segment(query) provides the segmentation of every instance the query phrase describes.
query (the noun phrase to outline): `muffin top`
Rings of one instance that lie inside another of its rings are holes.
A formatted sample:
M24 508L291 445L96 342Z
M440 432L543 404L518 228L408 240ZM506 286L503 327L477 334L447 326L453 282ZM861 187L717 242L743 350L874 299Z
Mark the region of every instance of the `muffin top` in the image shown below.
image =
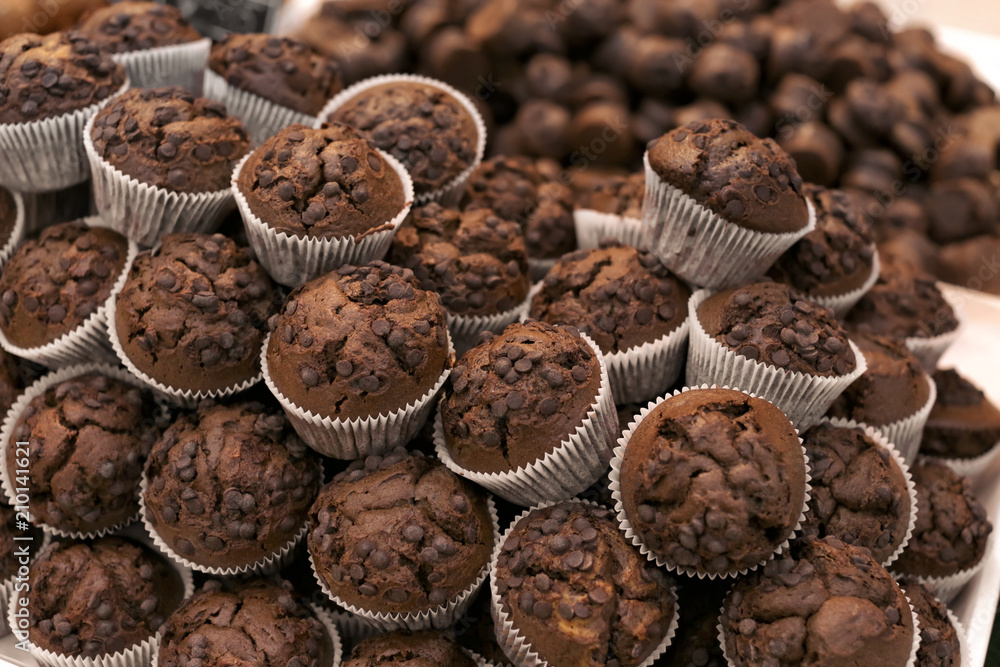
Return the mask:
M183 597L182 578L159 553L138 543L118 537L105 537L88 542L64 541L52 543L30 567L32 587L28 608L31 618L31 642L39 647L66 656L92 658L114 654L152 638L169 614L175 610Z
M427 630L416 632L399 630L367 638L357 644L348 659L343 663L343 667L377 667L381 665L390 665L394 667L474 667L477 663L455 643L450 636L438 630Z
M297 124L285 128L267 140L252 153L239 174L238 185L255 216L277 231L300 237L360 237L383 228L401 212L406 203L406 194L400 176L377 152L372 145L353 129L339 124L332 124L317 130Z
M475 161L478 145L478 130L473 116L467 108L448 91L425 82L407 81L390 81L359 91L330 114L325 120L348 125L356 129L377 147L395 157L410 172L417 195L440 189L464 172Z
M415 613L442 606L470 587L488 564L494 545L493 527L484 493L445 468L441 462L398 447L384 456L370 456L352 463L321 491L310 512L309 549L318 572L333 594L349 605L380 613Z
M587 332L605 354L627 350L656 340L672 332L687 319L687 306L690 290L651 253L612 241L604 241L598 249L580 250L563 256L544 277L542 288L533 299L529 316L548 323L571 325Z
M645 175L642 171L625 176L615 175L593 180L589 186L576 194L576 209L594 210L603 213L614 214L630 218L641 219L645 192Z
M148 486L144 496L148 519L159 535L179 556L201 565L218 568L237 568L252 565L279 551L306 523L308 510L322 483L318 459L300 440L278 405L249 402L218 404L205 400L195 411L181 413L152 448L145 470Z
M24 546L23 542L15 541L15 535L22 537L30 536L31 540L36 544L40 544L44 538L42 529L30 524L26 530L19 527L25 525L18 519L14 507L0 503L0 580L5 580L17 574L22 556L20 552Z
M526 250L520 227L517 223L501 219L488 208L462 211L433 202L414 210L394 236L387 259L392 263L411 269L423 289L439 293L442 305L452 314L467 316L491 315L511 310L526 299L529 286Z
M301 667L332 667L334 651L331 638L323 626L288 583L257 579L232 585L227 591L216 580L208 581L203 589L187 600L169 617L164 625L158 657L159 667L180 667L194 664L211 665L254 665L258 667L285 667L292 664Z
M125 67L112 61L110 54L102 53L98 44L77 32L56 32L44 36L31 33L16 34L0 42L0 124L26 123L63 115L101 103L119 90L125 82Z
M810 664L848 664L863 667L903 666L907 664L914 636L913 616L904 595L890 574L863 549L847 545L835 538L829 537L823 540L800 540L793 543L790 551L769 562L762 568L739 580L727 597L721 619L727 653L736 665L770 664L786 667L799 666L808 658Z
M922 667L957 667L962 664L961 646L958 633L948 617L948 607L915 577L904 577L900 583L919 620L920 638L920 646L918 650L916 664Z
M91 135L97 154L122 173L148 185L179 193L206 193L229 189L232 170L249 148L248 132L240 120L228 115L222 103L205 98L198 98L178 86L152 89L130 89L103 108L95 117Z
M688 123L651 142L648 148L649 166L663 181L677 188L731 223L756 231L771 233L788 233L800 230L807 225L808 212L803 190L803 182L796 169L794 161L771 139L760 139L734 120L712 119Z
M771 403L732 389L695 389L667 398L646 415L630 436L620 468L621 492L625 514L650 551L672 566L689 573L730 573L754 566L769 556L791 533L799 519L805 500L806 469L800 443L790 420Z
M1000 409L989 400L983 392L953 369L937 369L933 377L937 390L937 396L925 426L921 446L921 453L948 458L971 458L980 456L988 451L1000 441Z
M594 350L573 330L535 321L511 324L499 336L483 335L484 341L463 356L451 373L446 395L441 404L445 443L451 455L461 467L480 472L504 472L531 464L557 447L579 427L597 397L601 380L600 364Z
M0 186L0 248L9 241L15 226L18 214L17 205L12 192L4 187Z
M814 297L833 296L859 289L871 275L875 251L874 238L864 218L857 215L853 202L846 193L806 183L803 187L804 194L810 198L816 212L816 228L800 239L779 258L767 274L774 279L789 284L795 291Z
M108 229L89 227L81 221L49 226L42 230L38 239L31 239L21 244L0 272L0 329L12 344L26 348L41 347L76 329L106 302L127 261L128 243L121 235Z
M574 501L567 501L531 511L514 525L502 545L495 574L499 602L518 632L549 665L584 665L591 667L616 664L626 667L638 665L660 644L677 610L670 579L627 542L608 509Z
M288 38L259 33L253 34L230 33L212 46L208 64L210 69L226 80L228 84L295 111L314 116L320 112L326 102L344 87L339 67L334 59L323 56L307 44Z
M167 386L196 391L221 389L250 380L259 371L259 353L267 320L274 313L276 296L269 277L247 250L221 234L164 234L159 250L139 253L117 301L116 326L120 342L128 358L140 370Z
M199 40L202 36L191 25L177 7L152 2L126 1L93 10L82 18L77 29L102 48L104 52L122 53L182 44Z
M158 410L151 394L125 382L92 371L53 385L30 401L16 421L6 452L9 470L20 468L14 463L20 458L14 441L30 441L28 476L30 495L29 509L35 520L65 531L92 532L120 524L138 512L137 496L144 462L162 427L155 418Z
M856 370L856 360L847 335L831 310L806 300L792 298L788 285L772 282L762 282L724 290L709 297L698 306L697 315L707 334L745 358L789 371L812 375L825 376L845 375Z

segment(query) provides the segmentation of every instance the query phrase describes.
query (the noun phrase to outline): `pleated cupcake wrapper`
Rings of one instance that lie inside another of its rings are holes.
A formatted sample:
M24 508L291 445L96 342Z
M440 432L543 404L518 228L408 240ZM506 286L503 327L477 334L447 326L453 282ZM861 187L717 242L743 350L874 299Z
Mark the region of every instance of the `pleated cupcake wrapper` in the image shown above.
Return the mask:
M549 507L561 501L544 501L526 509L512 521L496 544L489 565L490 577L489 586L492 615L495 627L496 641L512 663L518 667L561 667L545 660L533 649L528 639L518 631L509 615L503 608L502 600L497 587L497 566L502 547L517 524L532 512ZM671 589L674 600L674 613L662 640L653 650L637 667L650 667L670 646L676 633L680 615L680 609L676 586L672 584ZM575 498L573 502L589 506L606 509L597 502Z
M686 384L691 385L713 383L737 388L765 399L779 407L801 432L818 422L837 397L867 369L865 357L853 342L849 341L856 360L856 369L848 374L836 376L820 376L785 370L740 356L732 349L716 340L707 333L697 317L697 309L711 293L703 289L693 293L688 303L690 328L686 375Z
M381 634L381 630L367 619L345 611L343 612L331 612L331 617L336 624L340 633L342 639L350 643L356 643L362 640L376 635Z
M200 94L200 77L206 65L211 47L211 39L206 38L187 43L111 55L112 59L126 68L133 87L140 88L159 88L167 86L179 86L196 95Z
M285 127L295 124L302 124L313 128L316 124L317 118L273 102L251 92L243 90L229 84L226 79L207 67L204 71L204 96L223 103L230 115L241 119L248 129L252 143L256 147Z
M465 653L469 655L474 661L478 667L499 667L492 662L485 658L476 652L468 648L462 647Z
M434 431L435 450L440 460L453 472L483 487L517 505L530 506L549 501L559 501L571 498L588 488L606 471L610 454L610 445L617 434L617 417L607 368L599 348L584 332L580 334L595 353L599 363L601 378L598 392L587 413L576 429L543 457L526 466L500 473L475 472L464 468L454 460L446 445L440 405L435 416Z
M379 150L379 155L392 167L402 181L405 202L401 211L392 219L380 224L390 224L390 229L367 233L356 240L353 236L316 238L295 236L275 229L253 213L245 196L239 189L238 179L249 157L245 156L238 164L233 173L231 189L243 221L249 242L261 264L275 281L283 285L293 287L330 272L345 264L362 264L384 257L394 235L411 210L413 199L413 185L410 177L398 160Z
M889 452L891 458L895 461L903 475L910 503L910 511L907 526L902 540L893 553L881 564L887 568L898 559L911 539L915 526L918 511L916 490L909 467L895 445L882 433L872 426L855 421L836 418L823 418L819 423L828 423L837 427L849 428L862 430L868 438Z
M10 628L8 624L9 604L12 596L15 592L15 574L0 583L0 623L0 639L11 634ZM45 533L39 546L35 548L34 541L30 542L29 549L31 560L48 547L52 540L51 536ZM24 545L26 542L15 542L15 546Z
M457 206L461 198L465 183L476 167L482 162L485 152L487 136L485 123L480 112L466 95L452 86L440 80L415 74L380 74L360 81L344 89L329 100L318 115L314 127L319 128L334 112L359 94L374 87L397 82L405 82L423 84L439 89L452 96L472 118L477 132L477 140L475 156L472 163L457 176L441 187L435 190L417 194L414 200L414 206L420 206L436 200L446 206Z
M127 90L130 85L128 78L114 95L99 103L63 115L25 123L0 124L0 185L22 192L31 193L61 190L86 181L90 175L90 167L84 145L85 126L104 105Z
M627 245L639 248L645 248L645 241L643 231L643 223L641 219L587 209L576 209L573 214L574 224L578 247L582 249L591 249L599 247L601 241L607 238L614 238Z
M976 479L987 470L1000 450L1000 440L984 453L976 457L966 458L950 458L920 453L920 458L936 463L946 465L959 475Z
M12 190L8 190L12 196L15 204L15 222L9 237L4 245L0 249L0 268L11 257L15 250L24 238L26 231L26 211L24 197L18 192Z
M793 290L791 292L794 298L804 299L816 304L832 309L837 318L842 318L871 288L878 280L880 273L880 259L876 249L873 256L871 273L862 286L856 289L840 295L826 296L813 296Z
M465 589L442 605L424 611L412 613L391 613L375 612L348 604L334 594L319 573L311 552L309 558L314 577L322 590L335 604L383 632L404 629L414 631L432 628L443 630L449 628L467 611L476 594L487 578L490 572L490 564L485 565L472 583ZM500 539L499 520L493 498L488 496L487 503L493 530L494 548Z
M711 580L743 576L783 553L788 547L791 539L800 531L806 515L811 494L811 469L810 462L798 430L796 432L803 456L805 476L805 486L803 504L795 525L787 532L783 541L765 558L751 566L721 573L711 573L670 563L661 555L653 552L646 544L639 532L632 525L625 512L621 486L621 466L630 439L635 430L651 411L664 401L690 391L718 387L740 391L754 398L761 398L750 392L729 386L703 384L699 386L688 386L653 400L639 412L618 439L618 445L614 451L609 474L609 489L615 503L614 510L620 529L628 540L650 561L672 573L703 579L707 578Z
M905 339L905 344L909 351L916 356L927 372L932 374L936 369L939 360L960 335L965 315L961 304L948 290L942 289L942 283L938 281L937 286L946 302L951 306L959 325L955 329L936 336L927 337L913 336Z
M478 316L461 315L447 312L447 323L449 332L459 348L459 342L474 345L476 337L483 331L490 331L494 333L500 333L509 325L522 319L530 309L531 299L531 293L525 299L513 309L492 315Z
M950 608L946 608L946 614L949 621L955 630L959 641L961 655L960 658L960 667L973 667L970 652L969 641L967 631L954 613Z
M528 261L529 269L529 278L534 283L542 280L547 273L552 269L559 260L559 258L539 258L529 257Z
M808 219L802 229L785 233L768 233L742 227L726 220L677 188L662 180L649 165L648 151L643 159L646 176L646 190L643 221L645 241L649 248L676 275L699 286L717 289L748 282L764 273L784 251L816 227L816 214L812 204L807 197Z
M967 583L979 573L986 565L987 557L991 552L996 533L991 533L988 538L984 553L977 563L970 567L950 575L937 577L925 576L917 576L918 581L931 587L939 599L947 604L951 603Z

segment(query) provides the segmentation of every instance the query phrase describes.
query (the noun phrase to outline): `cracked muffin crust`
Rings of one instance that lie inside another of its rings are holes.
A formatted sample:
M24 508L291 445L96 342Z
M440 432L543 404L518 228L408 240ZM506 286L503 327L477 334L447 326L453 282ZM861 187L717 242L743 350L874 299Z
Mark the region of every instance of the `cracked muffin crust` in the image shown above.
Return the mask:
M92 228L81 222L70 222L50 226L41 231L39 238L26 241L19 246L0 272L0 329L12 344L25 348L41 347L76 329L106 302L127 261L128 243L122 235L108 229Z
M929 455L947 458L975 458L983 455L1000 442L1000 409L989 400L981 390L959 374L955 369L940 369L934 372L933 379L937 388L937 397L924 429L920 452Z
M247 250L222 234L164 234L158 252L146 251L138 255L117 301L115 326L122 347L129 360L141 371L161 383L180 390L209 392L221 390L250 380L259 372L259 354L268 318L274 313L276 294L269 277Z
M381 229L401 212L406 204L403 184L395 170L379 155L372 145L353 129L344 125L331 124L318 131L295 123L267 140L251 154L239 173L238 186L254 215L277 231L294 236L323 238L352 236L356 239Z
M583 422L599 392L601 373L597 355L576 331L536 321L511 324L499 335L483 335L483 342L463 355L451 373L441 405L445 444L454 460L464 468L478 472L505 472L531 464L553 450Z
M494 576L500 604L516 630L549 665L637 666L662 642L677 611L671 579L628 544L607 509L572 500L531 511L514 526L502 544Z
M105 52L122 53L182 44L200 40L201 36L176 7L152 2L139 2L127 1L93 10L80 20L77 29L102 48Z
M310 511L309 549L317 572L333 594L347 604L375 613L416 613L440 607L470 587L488 564L494 545L493 527L485 494L444 467L439 461L398 447L384 455L355 461L323 488Z
M804 508L807 472L799 440L789 419L771 403L732 389L694 389L666 399L649 412L629 438L620 467L621 494L625 515L650 552L684 571L728 575L753 566L768 558L791 534Z
M384 665L395 667L475 667L477 663L447 634L437 630L428 630L416 632L398 630L365 639L354 648L349 658L343 663L343 667L378 667Z
M645 191L645 175L642 171L625 176L612 175L594 180L586 187L575 193L575 208L591 210L641 220Z
M297 437L283 412L275 405L247 402L219 404L204 400L195 411L180 414L153 447L144 470L148 485L144 497L147 518L163 541L180 556L195 563L214 568L239 568L253 565L278 552L306 523L309 509L322 483L318 459Z
M163 426L155 419L158 409L151 394L132 385L96 372L90 372L53 385L30 401L15 423L6 453L9 471L26 466L16 466L17 448L12 446L14 441L30 441L29 469L30 513L38 521L65 531L89 533L116 525L135 515L138 510L138 491L144 462Z
M920 667L959 667L962 663L961 647L958 633L948 617L948 607L934 596L932 592L915 577L902 577L900 584L919 620L920 644L917 654L916 664Z

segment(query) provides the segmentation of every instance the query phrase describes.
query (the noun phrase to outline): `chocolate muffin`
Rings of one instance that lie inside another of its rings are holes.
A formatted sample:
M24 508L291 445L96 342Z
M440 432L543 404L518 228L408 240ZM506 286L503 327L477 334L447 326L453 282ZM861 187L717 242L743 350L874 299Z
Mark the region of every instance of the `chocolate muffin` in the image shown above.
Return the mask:
M97 155L116 169L142 183L172 192L191 194L216 192L229 189L232 172L237 162L249 150L249 139L246 129L239 119L227 115L225 106L213 100L196 97L178 86L150 89L134 89L127 91L103 108L94 119L91 136Z
M23 525L18 518L14 507L0 502L0 583L16 575L21 564L22 551L26 546L24 542L18 541L28 537L32 544L41 544L44 537L43 530L30 524L27 529L22 529L18 524ZM30 558L34 550L32 546L28 546ZM14 539L16 535L19 540Z
M302 285L290 294L278 314L270 323L272 332L267 349L269 374L276 388L295 405L317 414L344 420L387 414L419 399L434 387L450 363L445 315L434 293L420 289L412 271L378 261L361 266L345 265L338 270Z
M178 667L196 665L254 665L260 667L285 667L290 664L305 667L334 667L333 641L326 629L286 581L277 582L257 579L234 584L225 590L218 581L208 581L203 589L187 600L169 617L164 625L158 656L158 667Z
M535 462L557 447L582 423L598 395L601 379L600 365L594 350L573 331L545 323L533 321L509 325L499 336L484 336L485 341L465 354L452 372L440 407L446 447L458 465L469 470L488 473L511 471Z
M720 620L727 653L732 665L741 666L770 664L782 667L806 664L848 664L860 667L905 667L911 652L915 629L912 615L905 596L889 573L870 557L867 551L829 537L823 540L805 540L794 543L791 551L738 581L727 597Z
M957 630L952 624L948 616L948 607L934 596L932 592L915 577L903 577L900 583L919 621L920 637L920 646L917 653L916 664L922 667L960 667L962 660L961 644Z
M343 667L376 667L382 665L391 665L395 667L475 667L477 663L447 634L437 630L428 630L416 632L400 630L368 638L359 643L343 663Z
M184 559L207 568L239 569L251 566L279 553L307 522L308 511L322 483L319 459L300 441L278 406L249 402L222 404L205 401L194 411L180 414L152 448L145 470L148 485L143 497L147 520L167 546Z
M605 354L623 351L655 341L673 332L687 319L687 302L691 293L687 286L675 276L651 253L612 241L604 241L598 249L576 251L563 256L545 276L541 288L532 301L530 316L544 322L574 326L587 332Z
M803 229L807 225L808 213L801 178L796 170L794 162L772 139L760 139L736 121L724 119L691 122L671 131L648 145L648 165L660 179L678 189L729 222L756 231L770 233L788 233Z
M862 429L836 426L826 422L809 428L802 436L811 467L811 498L802 529L803 535L821 538L833 536L848 544L868 549L876 562L884 563L894 554L905 538L911 514L911 503L904 472L887 449L865 434Z
M986 512L976 497L969 479L958 475L944 465L925 461L913 465L911 472L916 489L918 508L917 520L913 535L906 548L893 566L893 570L905 574L932 578L949 576L973 567L982 560L992 528Z
M642 171L627 176L615 175L593 181L590 186L576 193L575 206L577 210L584 209L597 211L603 213L613 214L632 219L641 219L645 193L645 175Z
M151 394L115 378L92 371L53 385L31 400L17 419L6 452L9 472L27 467L30 513L35 520L63 531L90 533L117 525L133 517L138 511L137 499L143 464L162 428L157 418L158 409ZM18 466L15 462L21 459L15 441L30 441L28 466Z
M27 123L60 116L98 104L115 94L125 83L125 69L111 59L110 55L101 51L99 45L78 32L57 32L44 36L31 33L16 34L0 42L0 124Z
M253 34L230 33L212 46L208 66L231 86L254 94L274 103L301 113L316 116L322 109L325 103L343 88L343 82L337 61L320 54L307 44L288 38L259 33Z
M933 377L937 390L937 396L924 428L920 449L921 454L950 459L971 459L979 457L991 450L1000 440L1000 410L987 398L983 392L953 369L938 369Z
M267 320L275 311L276 293L268 276L247 250L225 236L191 233L163 235L159 250L140 253L117 300L115 325L118 338L128 360L139 370L160 383L182 391L212 392L250 381L259 371L259 353Z
M502 545L494 575L494 588L503 614L509 618L515 631L550 665L617 665L627 667L639 665L661 644L678 609L671 580L627 542L607 509L569 500L531 511L513 526Z
M128 254L128 242L122 235L108 229L88 227L84 222L71 222L49 226L42 231L38 239L27 240L19 246L0 272L0 329L11 344L24 348L41 347L71 332L82 324L106 302L114 285L124 270Z
M729 575L764 561L791 535L803 511L806 488L806 467L798 437L786 416L771 403L732 389L711 388L687 391L662 401L638 424L629 439L620 464L620 492L625 516L642 542L659 561L686 573Z
M294 236L319 238L352 236L356 239L383 228L402 211L407 202L402 181L397 173L376 151L372 145L351 128L336 123L317 130L297 124L283 129L267 140L253 152L242 168L238 178L239 191L245 196L252 213L273 229Z
M525 243L518 224L502 219L488 209L460 211L433 202L414 210L394 236L387 259L392 263L412 270L422 288L439 294L441 303L449 313L464 316L486 316L509 311L524 301L528 294L529 282Z
M394 80L374 85L354 93L323 120L346 124L356 129L377 147L395 157L411 175L417 195L434 192L449 184L475 163L480 137L473 113L467 108L468 100L458 100L451 92L425 81Z
M394 614L414 614L443 606L471 587L488 564L494 545L494 530L484 493L445 468L441 463L418 452L397 448L384 455L355 461L323 488L311 509L308 545L317 573L333 595L345 603L371 613Z
M93 10L81 19L77 27L78 31L100 46L103 52L122 53L176 45L197 41L202 38L176 7L152 2L127 1Z
M159 553L138 543L118 537L106 537L89 542L63 541L52 543L29 568L32 587L28 608L31 620L30 637L32 644L61 656L83 658L109 656L151 639L164 623L165 618L176 610L185 592L181 577Z

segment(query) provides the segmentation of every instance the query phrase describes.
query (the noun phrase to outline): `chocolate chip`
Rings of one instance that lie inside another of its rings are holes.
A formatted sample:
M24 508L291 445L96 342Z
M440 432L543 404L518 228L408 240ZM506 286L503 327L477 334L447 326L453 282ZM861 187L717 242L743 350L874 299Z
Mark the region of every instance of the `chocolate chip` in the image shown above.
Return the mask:
M315 387L319 381L319 375L315 370L309 367L306 367L301 370L300 376L303 383L306 387Z
M589 375L588 369L586 367L579 365L574 365L571 371L571 374L575 382L581 383L585 381Z

